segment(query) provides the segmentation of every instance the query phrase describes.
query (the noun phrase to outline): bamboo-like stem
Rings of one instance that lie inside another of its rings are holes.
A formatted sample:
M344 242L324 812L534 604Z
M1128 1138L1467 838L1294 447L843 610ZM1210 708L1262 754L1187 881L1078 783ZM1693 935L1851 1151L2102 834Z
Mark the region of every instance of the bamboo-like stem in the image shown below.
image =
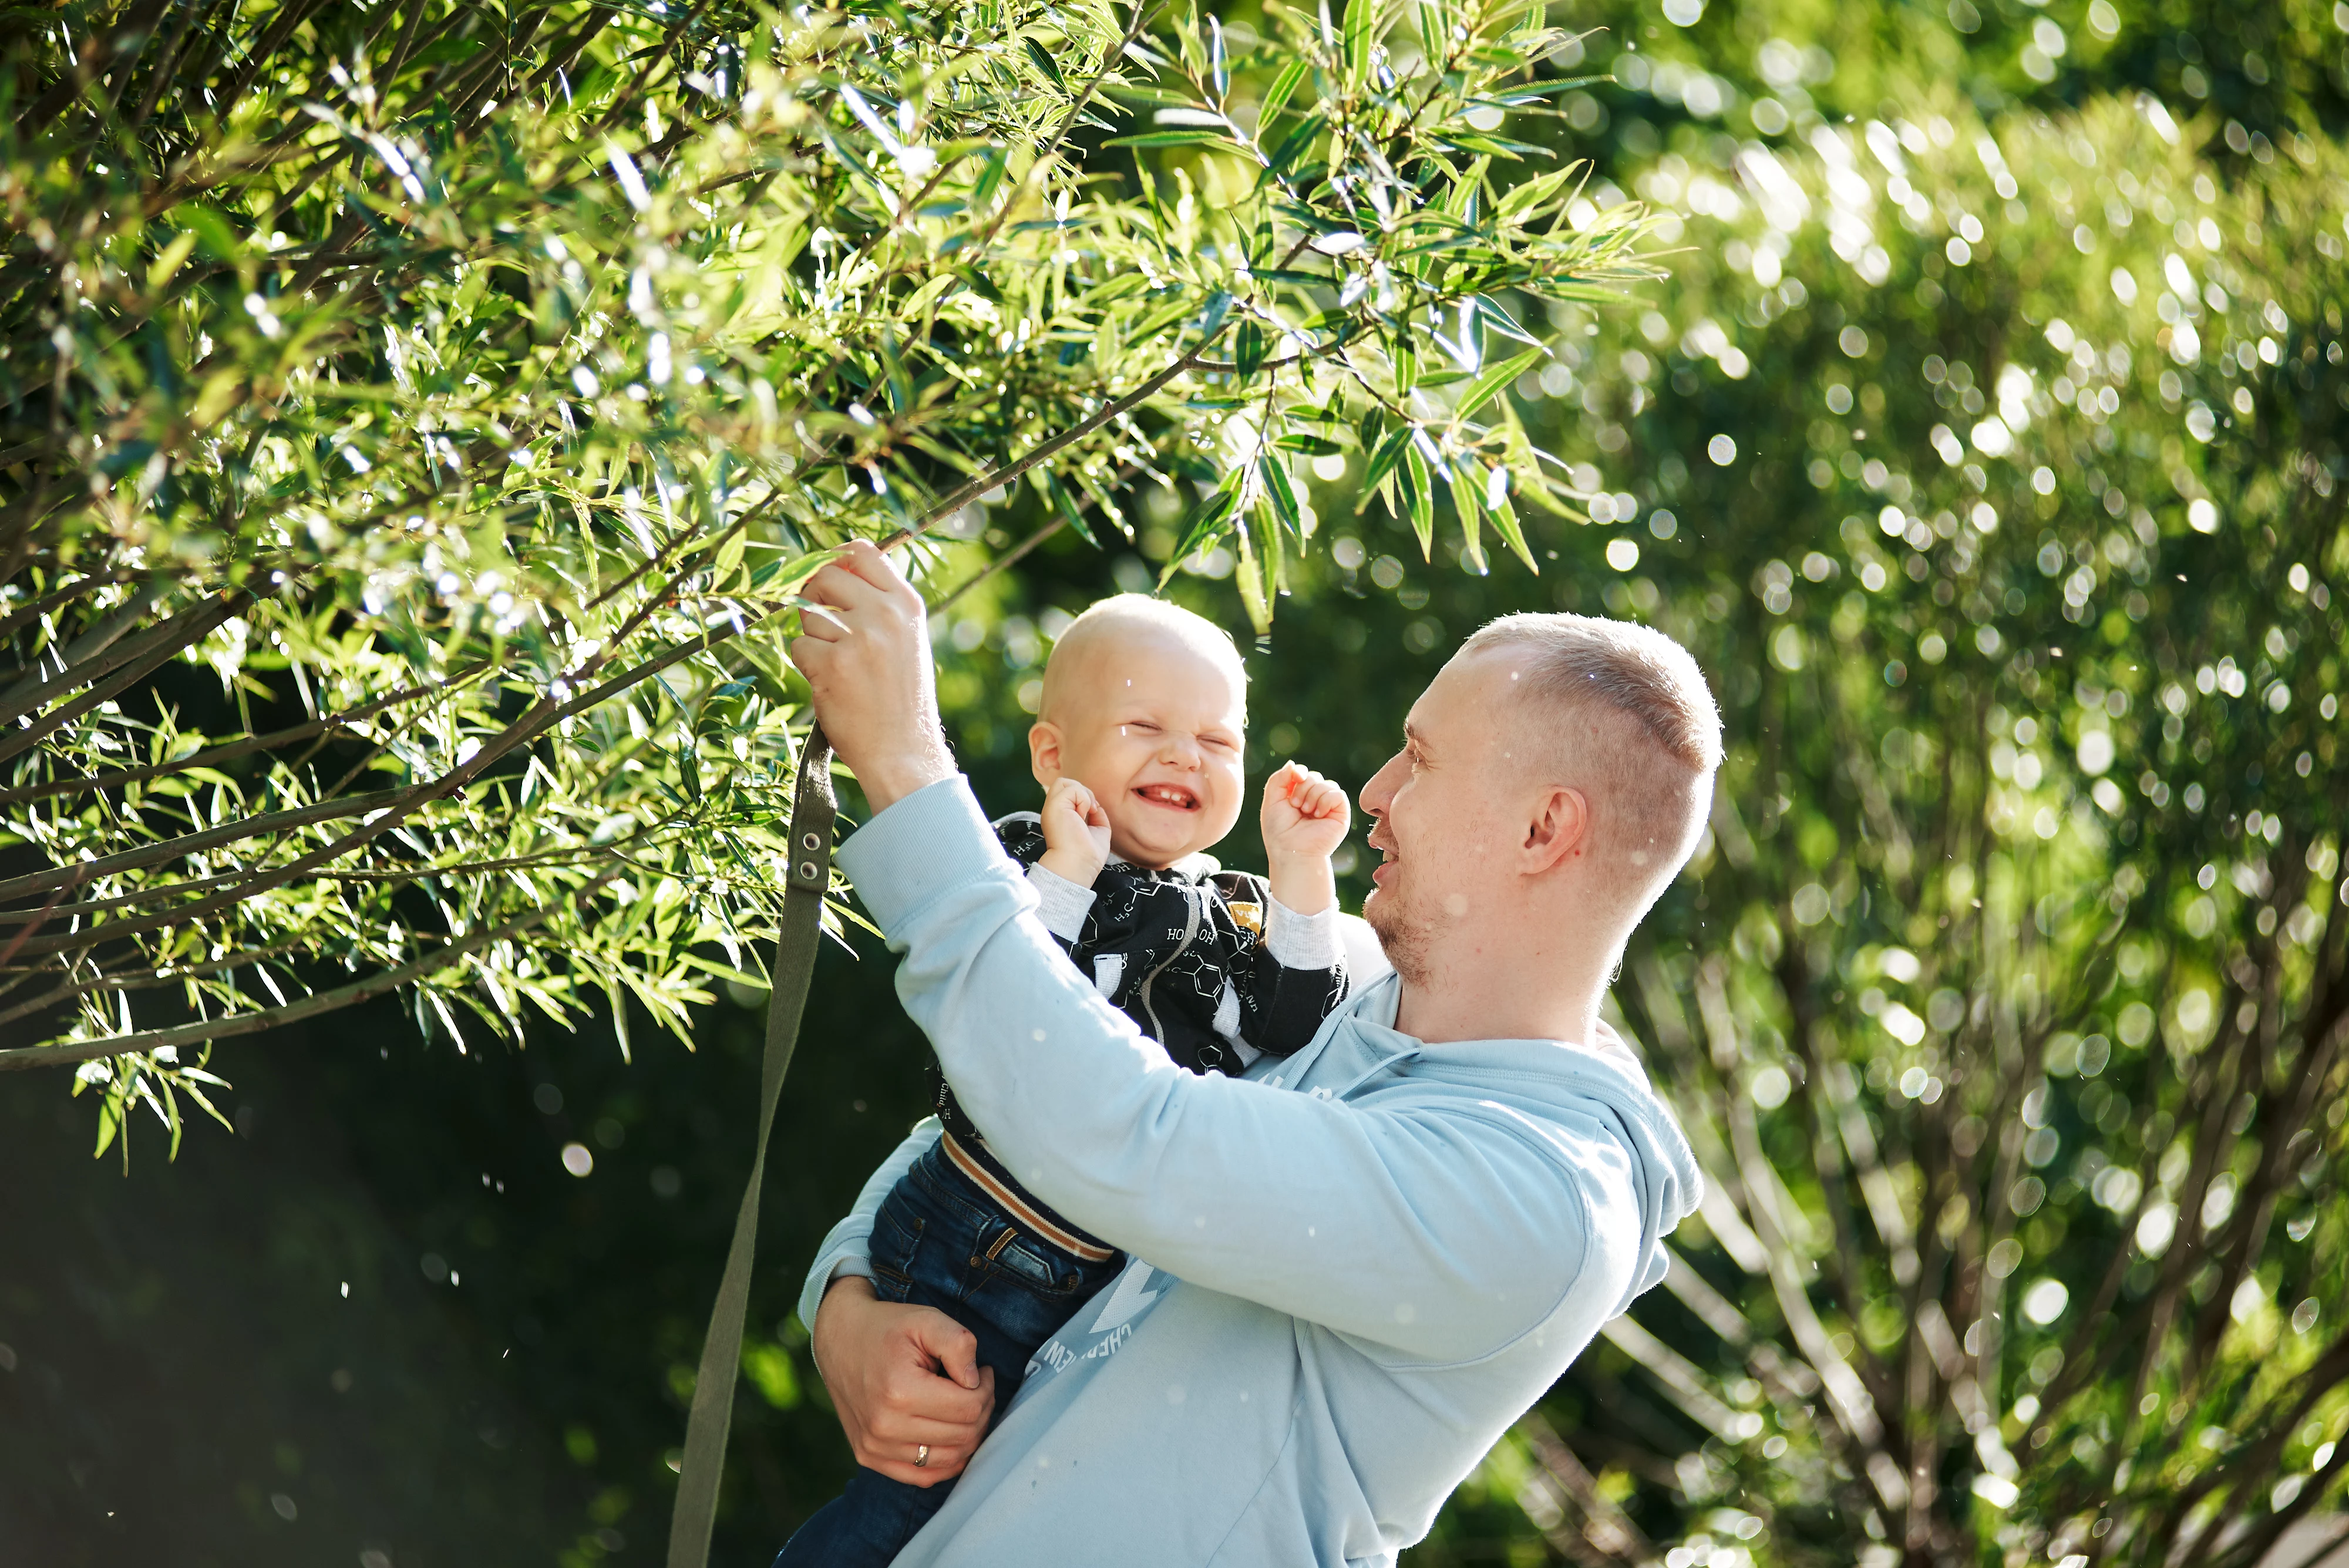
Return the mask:
M54 888L85 886L102 877L169 861L247 839L387 807L399 799L405 792L396 790L323 800L305 806L240 819L208 829L89 860L0 880L0 899L17 899Z
M140 682L231 618L240 607L233 598L214 607L192 625L180 624L175 617L172 636L143 649L136 659L122 659L113 674L78 698L45 714L37 721L13 731L0 732L0 763L24 753L52 733L75 722Z
M138 618L115 618L114 635L105 637L52 675L26 674L0 697L0 725L14 726L18 719L43 708L61 695L84 687L160 648L169 656L209 635L226 618L254 602L250 594L241 591L222 597L199 600L135 637L120 636ZM9 753L0 749L0 760Z
M587 710L688 657L701 652L768 618L771 610L750 621L686 641L564 702L544 698L497 736L485 740L474 756L428 784L394 793L375 819L285 866L263 874L232 892L216 893L191 906L27 944L27 951L63 952L135 937L164 927L188 923L287 884L396 828L424 805L460 791L502 757L556 725L562 719ZM585 666L583 675L602 667L613 651L607 644ZM651 613L649 606L636 617L637 623Z
M182 47L200 18L208 19L215 0L182 0L173 6L176 15L172 29L162 52L149 71L145 88L124 125L134 133L146 124L169 81Z
M410 687L305 723L200 751L165 763L0 790L0 805L67 794L109 790L202 766L211 766L260 751L271 751L304 740L347 731L349 726L388 709L423 697L446 696L494 668L485 662L463 668L435 685Z
M5 638L55 608L89 593L134 578L135 573L118 570L103 570L90 573L64 587L30 600L21 607L0 618L0 638ZM0 466L5 465L16 454L0 454Z
M172 623L168 621L154 628L111 661L101 657L137 626L155 601L166 591L168 580L159 576L97 626L62 649L45 652L30 670L11 671L19 678L0 696L0 724L8 723L45 704L60 690L68 690L97 678L126 659L138 657L138 641L150 641ZM208 607L200 605L182 612L183 618L198 618ZM47 675L40 669L54 658L57 669Z
M455 940L396 969L277 1008L222 1019L70 1044L0 1049L0 1073L46 1065L67 1065L103 1058L205 1044L254 1033L354 1005L395 991L484 947L540 925L564 907L549 904L500 926ZM569 900L573 908L583 908L594 892L620 875L620 868L614 867L582 887Z

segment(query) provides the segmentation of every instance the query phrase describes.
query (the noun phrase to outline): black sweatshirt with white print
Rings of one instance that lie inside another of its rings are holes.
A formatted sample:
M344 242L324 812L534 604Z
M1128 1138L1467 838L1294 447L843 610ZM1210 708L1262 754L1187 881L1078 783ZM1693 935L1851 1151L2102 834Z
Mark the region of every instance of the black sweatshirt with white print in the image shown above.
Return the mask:
M1206 855L1195 855L1166 869L1149 869L1112 857L1088 892L1038 865L1047 847L1040 815L1019 812L993 824L1002 848L1025 868L1040 895L1043 921L1096 989L1165 1049L1174 1063L1192 1072L1237 1074L1259 1055L1288 1056L1306 1045L1349 992L1332 911L1306 918L1274 904L1265 877L1223 869ZM936 1110L947 1131L988 1166L997 1166L934 1064Z

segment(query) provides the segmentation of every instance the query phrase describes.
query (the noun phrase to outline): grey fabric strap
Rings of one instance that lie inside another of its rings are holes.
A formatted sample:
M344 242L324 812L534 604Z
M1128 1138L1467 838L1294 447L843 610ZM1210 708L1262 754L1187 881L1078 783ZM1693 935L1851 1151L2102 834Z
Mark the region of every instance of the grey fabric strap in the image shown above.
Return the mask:
M822 931L822 907L828 886L836 805L830 777L831 749L820 728L812 729L802 752L789 833L790 862L768 1012L754 1160L741 1199L727 1261L699 1361L668 1545L667 1568L705 1568L720 1484L750 1285L766 1149L781 1088L794 1048Z

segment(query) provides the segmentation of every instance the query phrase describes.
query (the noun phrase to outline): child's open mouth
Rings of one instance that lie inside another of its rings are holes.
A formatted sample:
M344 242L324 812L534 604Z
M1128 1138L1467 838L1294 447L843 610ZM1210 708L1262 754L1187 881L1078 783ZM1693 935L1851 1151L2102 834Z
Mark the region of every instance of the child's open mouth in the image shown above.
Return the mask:
M1194 793L1180 786L1168 784L1151 784L1135 788L1132 793L1136 796L1151 804L1187 812L1199 809L1198 798Z

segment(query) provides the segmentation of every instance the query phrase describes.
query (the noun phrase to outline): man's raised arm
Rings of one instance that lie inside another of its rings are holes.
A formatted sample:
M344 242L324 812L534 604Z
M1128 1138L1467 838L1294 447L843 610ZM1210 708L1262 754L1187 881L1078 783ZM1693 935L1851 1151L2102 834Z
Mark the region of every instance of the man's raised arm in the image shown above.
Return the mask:
M1078 976L1030 911L1034 899L953 771L936 724L919 598L878 553L864 545L812 580L808 595L834 614L811 614L792 655L812 681L819 719L879 810L840 855L892 943L906 950L899 993L935 1044L960 1099L1017 1177L1073 1220L1181 1277L1428 1360L1477 1356L1548 1317L1569 1289L1588 1296L1590 1328L1629 1296L1640 1236L1590 1224L1593 1210L1638 1214L1635 1160L1602 1116L1540 1122L1465 1097L1440 1105L1403 1092L1387 1107L1344 1104L1182 1071Z
M1570 1288L1591 1293L1593 1329L1628 1295L1640 1236L1592 1234L1591 1209L1639 1214L1631 1156L1606 1125L1539 1122L1466 1096L1439 1101L1403 1087L1364 1106L1183 1071L1070 967L1039 921L1016 867L998 850L967 787L946 780L900 801L843 845L840 858L893 945L905 950L899 996L933 1041L961 1103L1016 1177L1073 1221L1175 1275L1429 1361L1481 1355L1549 1316Z

